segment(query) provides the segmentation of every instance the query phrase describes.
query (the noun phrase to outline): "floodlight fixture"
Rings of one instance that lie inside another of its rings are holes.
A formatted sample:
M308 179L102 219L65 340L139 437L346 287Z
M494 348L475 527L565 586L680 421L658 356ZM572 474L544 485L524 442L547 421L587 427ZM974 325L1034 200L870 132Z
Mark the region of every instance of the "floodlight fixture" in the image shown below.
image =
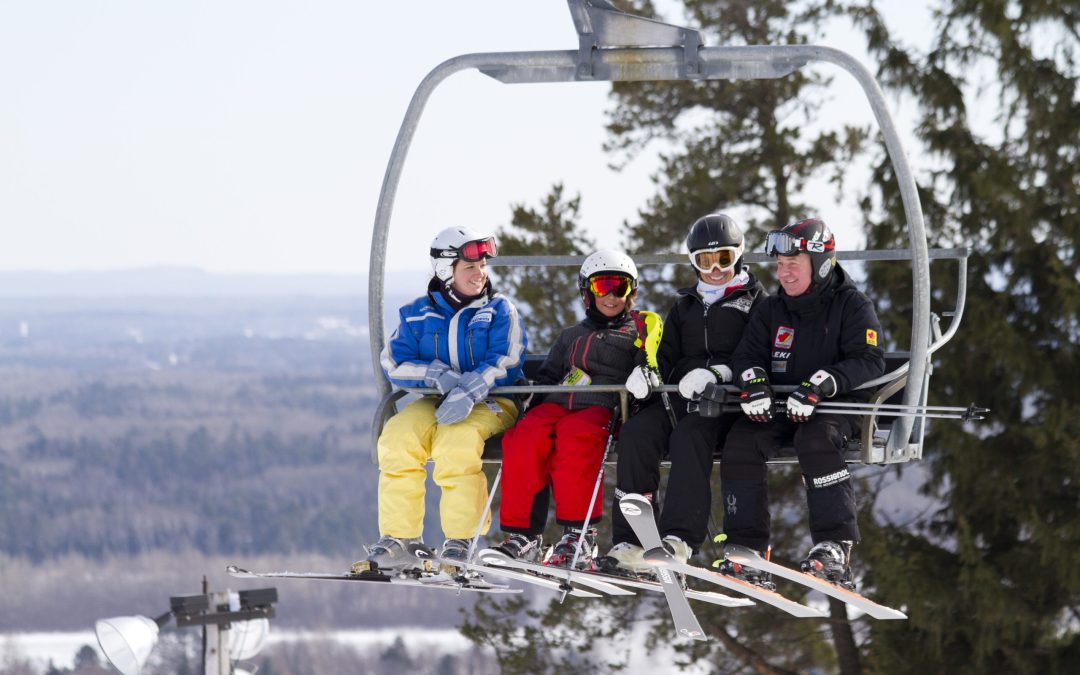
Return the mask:
M274 605L278 598L276 588L270 588L208 593L205 577L203 583L204 593L200 595L170 597L170 611L152 619L142 615L113 617L95 622L95 633L100 647L107 660L123 675L140 675L157 641L160 630L174 617L177 627L202 626L204 631L203 675L226 675L238 672L232 668L232 662L251 658L259 652L269 631L269 619L274 616Z

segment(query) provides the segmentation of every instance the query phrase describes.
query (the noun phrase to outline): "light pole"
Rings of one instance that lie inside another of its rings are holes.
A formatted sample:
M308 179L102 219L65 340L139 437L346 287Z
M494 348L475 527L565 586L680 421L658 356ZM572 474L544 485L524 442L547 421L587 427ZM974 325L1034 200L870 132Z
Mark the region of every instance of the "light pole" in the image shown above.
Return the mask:
M269 619L275 615L273 604L278 600L276 588L253 589L240 591L208 592L205 576L202 595L171 596L169 611L153 619L143 616L125 616L99 620L94 626L99 645L109 662L123 675L139 675L157 640L159 631L174 617L177 627L203 626L203 675L230 675L232 661L249 658L258 653L269 630Z

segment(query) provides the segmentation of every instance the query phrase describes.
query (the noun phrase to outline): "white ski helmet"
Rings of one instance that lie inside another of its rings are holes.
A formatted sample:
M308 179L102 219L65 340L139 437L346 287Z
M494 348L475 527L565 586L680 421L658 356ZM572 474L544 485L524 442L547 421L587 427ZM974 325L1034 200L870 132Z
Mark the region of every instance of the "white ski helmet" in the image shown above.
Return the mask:
M636 266L632 259L623 252L611 249L603 249L595 252L587 257L580 268L578 282L580 289L584 291L588 286L589 278L599 273L605 272L627 276L631 281L631 292L638 288L638 274Z
M434 275L442 281L449 281L453 276L453 263L459 259L474 262L484 258L492 258L497 256L496 240L493 235L464 227L450 227L439 232L432 241L430 249L431 263Z

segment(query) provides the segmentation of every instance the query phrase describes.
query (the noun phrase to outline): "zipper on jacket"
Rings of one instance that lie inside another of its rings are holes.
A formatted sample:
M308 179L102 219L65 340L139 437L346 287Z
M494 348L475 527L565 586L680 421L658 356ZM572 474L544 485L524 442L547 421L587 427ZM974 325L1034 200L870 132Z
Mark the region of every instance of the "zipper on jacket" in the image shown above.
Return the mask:
M575 357L582 338L580 337L575 340L570 352L569 359L570 367L573 369L575 361ZM573 403L574 395L573 391L568 393L567 408L569 410L573 410Z
M703 315L704 343L707 356L706 366L708 366L708 362L712 359L712 354L709 345L708 334L709 336L708 323L707 318L711 305L707 304L702 301L704 308Z

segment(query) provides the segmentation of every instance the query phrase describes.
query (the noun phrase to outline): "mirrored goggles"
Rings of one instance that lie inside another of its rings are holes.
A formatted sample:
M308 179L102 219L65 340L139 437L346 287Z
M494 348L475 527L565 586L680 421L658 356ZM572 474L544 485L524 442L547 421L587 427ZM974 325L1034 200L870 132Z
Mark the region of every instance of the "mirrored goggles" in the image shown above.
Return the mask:
M718 247L720 248L702 249L695 251L691 254L691 262L696 269L704 273L709 273L714 267L718 267L722 271L729 269L735 264L739 256L739 251L737 247Z
M770 256L794 256L801 252L816 253L821 253L833 250L836 240L825 242L807 240L803 238L794 237L784 231L771 231L767 236L765 248L766 254Z
M632 292L632 283L630 279L624 276L614 275L597 275L589 278L588 283L588 287L591 293L597 297L601 297L611 294L619 298L625 298Z
M497 249L494 237L490 237L485 239L468 242L461 247L458 252L459 258L467 262L476 262L486 257L493 258L497 256Z

